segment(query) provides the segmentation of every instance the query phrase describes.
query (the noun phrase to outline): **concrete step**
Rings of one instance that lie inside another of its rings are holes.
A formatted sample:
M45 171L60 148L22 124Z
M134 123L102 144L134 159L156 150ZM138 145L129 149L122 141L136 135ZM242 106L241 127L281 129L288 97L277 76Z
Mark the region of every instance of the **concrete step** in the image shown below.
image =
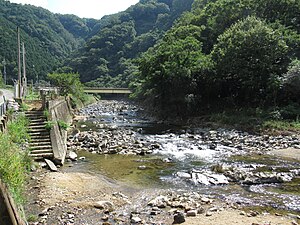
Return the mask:
M29 147L33 147L40 146L50 145L51 147L51 140L50 139L48 140L41 140L43 141L39 140L36 140L36 142L31 142L29 143Z
M39 136L45 136L50 135L49 132L50 131L45 130L43 131L37 131L29 132L31 131L28 132L30 136L30 137Z
M37 118L33 119L30 119L30 123L36 123L40 122L44 122L48 121L44 118Z
M40 127L42 128L37 128L29 129L28 131L29 133L40 132L49 132L49 130L48 130L44 127Z
M45 129L45 127L46 123L38 123L32 124L33 123L29 124L28 128L31 129L41 129L41 128Z
M52 153L42 153L38 154L31 154L33 155L30 154L28 155L37 160L38 159L49 158L53 158L54 154Z
M40 146L36 146L32 147L34 146L30 147L30 149L31 151L36 150L48 149L52 149L52 146L50 145L38 145Z
M35 142L32 140L40 140L38 141L42 140L46 140L44 139L50 140L50 135L48 134L32 134L30 135L31 141L31 142Z
M30 155L40 154L44 154L51 153L53 154L53 150L51 149L44 149L40 150L34 150L30 152Z
M29 110L31 111L27 111L26 110L25 115L38 114L44 115L44 111L40 110Z

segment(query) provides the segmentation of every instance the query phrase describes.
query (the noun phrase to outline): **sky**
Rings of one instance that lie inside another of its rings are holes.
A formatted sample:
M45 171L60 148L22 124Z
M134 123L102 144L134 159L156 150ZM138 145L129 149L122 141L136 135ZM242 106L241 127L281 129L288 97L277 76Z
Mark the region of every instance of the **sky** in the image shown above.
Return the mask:
M9 0L10 2L26 4L29 4L45 8L54 13L67 14L73 14L78 16L82 18L90 18L99 19L106 15L115 13L126 10L130 6L140 1L138 0Z

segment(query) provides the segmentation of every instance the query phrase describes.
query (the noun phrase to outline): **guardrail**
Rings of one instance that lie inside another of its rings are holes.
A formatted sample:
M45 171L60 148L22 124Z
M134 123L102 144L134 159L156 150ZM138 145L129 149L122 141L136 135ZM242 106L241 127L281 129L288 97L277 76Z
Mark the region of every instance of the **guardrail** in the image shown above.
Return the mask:
M0 118L1 118L6 114L7 108L7 104L6 100L4 96L1 97L3 97L3 101L0 105Z
M25 225L27 224L25 220L23 220L19 213L19 211L14 202L14 201L9 193L9 191L6 185L0 180L0 194L2 195L4 202L5 207L7 211L8 215L10 221L5 221L5 224L20 225ZM1 219L0 221L1 223ZM2 222L4 222L3 220Z

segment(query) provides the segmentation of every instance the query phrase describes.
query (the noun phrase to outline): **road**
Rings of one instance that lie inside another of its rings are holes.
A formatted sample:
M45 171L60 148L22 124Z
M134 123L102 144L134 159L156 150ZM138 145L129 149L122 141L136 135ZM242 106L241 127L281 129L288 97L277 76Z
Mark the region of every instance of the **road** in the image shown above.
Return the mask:
M2 97L2 95L0 95L0 104L3 103L4 99L3 100L3 96L4 96L6 96L5 97L6 100L11 99L15 98L14 97L13 91L12 90L4 89L0 89L1 93L2 91L3 95Z

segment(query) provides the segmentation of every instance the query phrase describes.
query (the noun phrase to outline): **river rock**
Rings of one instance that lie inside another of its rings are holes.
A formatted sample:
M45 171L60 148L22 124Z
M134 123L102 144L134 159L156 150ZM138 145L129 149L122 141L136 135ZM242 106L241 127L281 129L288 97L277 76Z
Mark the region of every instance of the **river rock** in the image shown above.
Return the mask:
M137 169L142 170L146 170L147 168L147 166L143 165L137 167L139 168Z
M187 211L186 215L189 217L193 217L197 216L197 210L190 210L188 211Z
M131 218L131 223L136 224L137 223L141 223L142 221L142 219L136 216L135 216Z
M114 204L108 201L97 201L99 202L95 202L93 206L96 208L111 212L114 210Z
M177 177L187 179L191 179L192 178L191 174L184 172L177 172L176 175Z
M180 224L185 222L185 218L183 213L178 213L174 215L174 219L173 224Z
M159 196L157 197L148 203L149 206L161 208L166 208L167 204L167 199L169 199L165 196Z
M76 161L78 156L75 152L71 151L68 153L68 157L66 157L72 160L72 161Z

